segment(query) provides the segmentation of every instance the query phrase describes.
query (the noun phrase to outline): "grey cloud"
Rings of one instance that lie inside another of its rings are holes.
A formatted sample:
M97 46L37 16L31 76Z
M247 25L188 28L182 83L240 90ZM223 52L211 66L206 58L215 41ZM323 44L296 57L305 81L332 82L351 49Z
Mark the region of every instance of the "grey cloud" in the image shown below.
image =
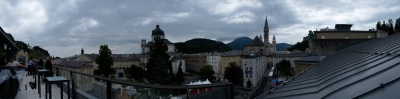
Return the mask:
M114 53L140 53L140 40L145 39L150 40L151 32L157 23L164 30L167 38L172 42L182 42L194 38L203 38L214 39L219 41L228 42L238 37L246 36L252 38L263 33L263 29L266 15L267 15L272 39L272 34L276 34L278 43L284 42L289 43L294 43L301 40L306 34L308 30L325 27L328 25L334 25L333 21L321 21L313 22L314 16L308 16L308 12L301 12L305 9L311 9L311 11L319 11L330 9L331 13L348 13L359 7L364 7L373 6L379 8L388 8L392 10L383 10L373 14L363 13L359 13L369 17L365 19L354 19L353 24L366 24L382 20L392 19L400 17L396 12L400 10L392 4L398 4L396 0L374 3L378 1L364 1L342 2L334 0L330 1L313 0L299 1L283 1L257 0L241 1L233 0L228 2L217 0L199 1L177 0L155 1L150 0L118 1L55 1L51 0L49 1L2 1L0 12L0 26L7 32L11 32L17 40L22 40L33 45L38 45L48 50L53 55L64 57L79 54L80 49L84 46L85 52L92 53L98 52L98 47L103 44L108 44ZM42 7L28 6L24 8L22 4L27 2L41 5L45 9L44 18L32 17L35 13L28 13L29 15L18 14L18 12L27 12L29 7L33 11L38 10ZM18 23L27 18L34 18L27 21L37 22L34 20L47 20L46 22L31 24L26 24ZM331 16L322 16L330 19L325 20L333 20L338 14L331 14ZM357 28L367 29L372 28L367 25L359 25Z

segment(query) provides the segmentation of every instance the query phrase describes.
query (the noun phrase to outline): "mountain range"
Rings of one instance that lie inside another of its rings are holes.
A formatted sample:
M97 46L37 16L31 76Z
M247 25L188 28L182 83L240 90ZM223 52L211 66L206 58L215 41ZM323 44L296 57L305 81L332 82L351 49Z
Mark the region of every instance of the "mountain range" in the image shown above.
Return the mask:
M252 40L251 38L247 37L241 37L237 38L231 42L227 43L228 46L233 50L243 50L245 45L249 44ZM278 50L276 51L281 51L285 50L293 45L285 43L277 43L276 49Z

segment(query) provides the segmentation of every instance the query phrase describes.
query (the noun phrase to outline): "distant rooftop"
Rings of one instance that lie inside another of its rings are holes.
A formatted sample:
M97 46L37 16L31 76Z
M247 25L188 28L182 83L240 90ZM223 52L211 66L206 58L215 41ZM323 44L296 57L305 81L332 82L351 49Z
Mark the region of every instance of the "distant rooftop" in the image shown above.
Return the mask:
M351 31L352 24L336 24L335 27L336 30L339 31Z
M400 69L400 34L395 34L385 38L381 38L367 41L363 43L349 47L331 54L326 57L320 62L286 82L285 82L270 92L265 93L258 97L258 99L333 99L348 99L352 98L359 99L387 99L395 97L400 97L398 93L400 86L400 77L399 73Z

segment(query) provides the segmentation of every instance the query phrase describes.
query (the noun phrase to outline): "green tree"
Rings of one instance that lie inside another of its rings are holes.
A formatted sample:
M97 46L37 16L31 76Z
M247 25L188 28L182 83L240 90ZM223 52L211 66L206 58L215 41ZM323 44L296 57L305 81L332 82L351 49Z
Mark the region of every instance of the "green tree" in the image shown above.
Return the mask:
M284 59L278 63L277 64L277 68L279 72L280 75L283 75L287 77L289 76L293 76L294 74L294 70L292 69L290 61Z
M394 34L394 30L393 23L392 19L389 19L388 22L388 26L387 27L388 31L388 35L390 35Z
M155 37L154 40L155 41L153 45L151 46L150 47L150 58L149 58L147 63L146 64L146 77L150 82L155 83L162 84L166 84L171 81L169 81L165 83L162 83L167 80L172 80L169 78L173 77L172 68L172 64L169 60L170 57L166 52L168 49L167 45L163 42L163 40L158 37ZM164 74L163 70L167 72L167 74ZM153 75L160 75L160 77L156 76ZM162 70L159 70L160 69Z
M384 20L382 26L381 24L381 29L382 31L386 31L387 33L387 25Z
M394 28L395 33L396 33L400 32L400 18L396 19L396 20Z
M210 81L212 81L214 78L213 74L214 75L215 74L214 70L213 70L211 65L206 65L201 68L200 69L200 75L204 76L205 77Z
M112 70L111 66L113 65L113 58L111 57L112 53L112 52L108 47L107 45L101 45L100 48L99 52L99 56L97 57L95 61L99 66L98 65L98 70L100 73L101 74L106 75L104 76L108 77L110 73L111 75Z
M298 42L294 45L287 49L290 51L296 50L305 51L306 48L309 48L308 41L304 40L302 42Z
M154 83L163 85L170 84L172 79L172 78L169 73L168 70L167 66L166 65L167 63L164 58L158 57L158 62L155 63L153 68L152 69L153 73L149 75L151 76L147 78L151 78L149 79L148 80L152 83Z
M376 25L376 30L381 30L381 26L382 28L381 23L379 20Z
M243 78L243 71L241 67L236 65L236 63L234 62L230 62L228 67L226 67L224 73L224 77L229 80L229 81L233 83L237 83L239 80Z
M182 67L182 62L180 62L179 65L179 67L175 77L175 81L178 83L180 83L184 82L184 79L182 70L181 65Z
M55 59L60 59L60 57L58 56L56 56Z
M130 74L132 78L138 79L142 79L143 77L144 70L141 68L134 65L130 65L132 66L129 68L129 74Z
M10 39L14 42L15 40L11 34L9 33L5 33L9 38Z

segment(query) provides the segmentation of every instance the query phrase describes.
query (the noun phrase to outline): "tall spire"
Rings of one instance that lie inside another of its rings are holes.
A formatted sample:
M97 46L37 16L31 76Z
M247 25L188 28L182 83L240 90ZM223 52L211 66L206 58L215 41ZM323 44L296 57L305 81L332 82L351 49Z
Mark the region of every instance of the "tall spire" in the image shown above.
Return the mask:
M262 39L262 35L260 33L260 39Z
M264 28L268 28L268 25L267 16L266 16Z
M273 37L273 41L277 40L276 39L274 34Z

